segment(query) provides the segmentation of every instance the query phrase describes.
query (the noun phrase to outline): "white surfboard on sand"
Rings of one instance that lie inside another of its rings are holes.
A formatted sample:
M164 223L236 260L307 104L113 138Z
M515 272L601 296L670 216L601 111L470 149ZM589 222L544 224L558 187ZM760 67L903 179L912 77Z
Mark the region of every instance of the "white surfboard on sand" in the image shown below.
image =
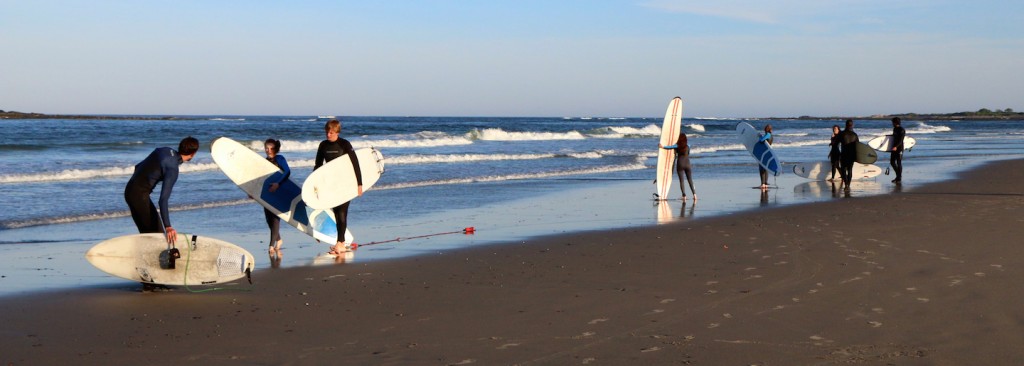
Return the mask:
M282 172L265 158L249 148L227 137L222 137L215 140L211 147L211 156L224 174L258 203L290 225L324 243L331 245L335 244L337 239L337 228L334 213L330 210L320 210L309 207L301 200L301 188L289 179L284 181L275 192L271 193L268 189L271 183L280 179ZM350 231L346 230L345 237L346 243L351 243L355 240Z
M873 149L884 152L891 152L893 145L892 134L875 137L866 144ZM912 148L916 145L916 139L905 135L903 143L904 145L904 150L908 150Z
M323 165L308 176L302 186L301 195L306 204L317 209L331 209L351 200L358 196L358 185L351 159L345 154ZM379 179L384 170L383 158L379 151L371 147L355 150L361 174L364 193L370 189Z
M86 253L85 258L97 268L111 275L133 281L144 283L176 286L213 284L233 281L249 275L254 268L254 256L241 247L218 239L184 234L179 234L174 246L180 256L174 260L164 234L137 234L118 237L98 243Z
M675 145L678 140L681 127L682 111L682 101L680 97L675 97L669 102L665 115L661 131L660 142L661 146L668 146ZM672 183L672 173L675 159L674 150L659 148L656 169L656 199L661 200L668 199L668 192Z
M775 176L781 175L780 164L776 155L767 142L760 142L760 132L747 122L739 122L736 128L740 141L757 162L762 167Z
M820 161L816 162L803 163L795 165L793 169L794 174L801 177L813 180L825 180L831 178L831 165L829 161ZM866 179L875 177L881 174L882 170L878 166L858 163L855 163L852 169L852 179ZM836 172L836 179L840 179L839 172Z

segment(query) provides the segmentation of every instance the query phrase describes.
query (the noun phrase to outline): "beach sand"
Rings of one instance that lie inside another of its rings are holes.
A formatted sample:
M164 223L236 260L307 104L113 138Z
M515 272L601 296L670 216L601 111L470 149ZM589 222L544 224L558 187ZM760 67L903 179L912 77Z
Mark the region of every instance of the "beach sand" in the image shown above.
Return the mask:
M739 214L639 228L561 235L392 260L331 266L288 268L258 273L254 285L239 284L228 290L194 294L180 288L170 292L144 293L116 288L88 288L0 298L0 364L370 364L374 365L621 364L769 365L848 364L883 365L1014 365L1024 363L1023 306L1024 238L1024 161L1001 161L962 174L959 178L893 194L757 210Z

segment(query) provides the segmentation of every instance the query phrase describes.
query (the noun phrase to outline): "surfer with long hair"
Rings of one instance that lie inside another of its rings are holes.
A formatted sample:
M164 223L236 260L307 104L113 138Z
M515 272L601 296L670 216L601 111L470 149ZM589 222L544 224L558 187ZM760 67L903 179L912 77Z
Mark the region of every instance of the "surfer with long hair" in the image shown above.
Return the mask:
M773 143L772 127L770 124L766 124L764 128L764 132L759 138L759 143L763 142L769 145ZM761 183L760 188L764 190L768 189L768 171L764 167L759 164L758 166Z
M281 170L282 174L274 182L270 184L267 190L272 194L287 180L289 179L291 171L284 156L279 154L281 146L281 141L269 137L264 143L264 149L267 160ZM271 255L281 256L281 247L283 243L280 233L280 218L275 214L266 208L264 208L265 217L270 233L270 238L268 252Z
M832 126L832 134L830 144L830 151L828 156L831 164L831 178L828 179L829 182L833 182L837 171L839 171L842 178L841 169L841 157L839 136L841 132L841 128L837 125Z
M681 131L680 132L677 144L668 146L663 146L660 148L674 150L676 161L676 173L678 177L683 201L685 201L687 197L683 179L685 178L689 185L692 195L695 202L697 198L692 180L692 169L689 157L690 155L690 149L688 145L688 139L686 133Z

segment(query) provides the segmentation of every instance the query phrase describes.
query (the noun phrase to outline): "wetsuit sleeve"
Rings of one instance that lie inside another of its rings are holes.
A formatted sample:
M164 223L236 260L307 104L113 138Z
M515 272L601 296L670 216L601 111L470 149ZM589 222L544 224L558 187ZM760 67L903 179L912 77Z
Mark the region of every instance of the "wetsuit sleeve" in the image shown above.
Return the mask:
M282 176L277 183L280 184L282 183L290 177L290 168L287 163L286 159L281 155L276 155L275 158L278 166L283 172Z
M759 143L760 142L768 141L769 144L771 144L772 134L770 133L766 133L759 139Z
M169 166L165 163L163 167L164 171L164 178L162 183L161 192L159 200L159 206L161 217L164 227L171 227L169 216L169 211L168 206L170 196L177 179L179 171L177 166Z
M346 140L345 142L351 162L352 163L357 182L357 185L361 186L363 184L362 181L361 168L359 164L358 158L355 151L349 142Z
M324 164L325 156L325 145L322 141L318 148L317 153L315 158L314 171Z

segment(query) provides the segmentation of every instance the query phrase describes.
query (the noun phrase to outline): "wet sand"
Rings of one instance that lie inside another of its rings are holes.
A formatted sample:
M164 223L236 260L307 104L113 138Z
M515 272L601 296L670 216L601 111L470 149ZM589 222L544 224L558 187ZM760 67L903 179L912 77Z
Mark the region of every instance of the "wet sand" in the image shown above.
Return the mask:
M759 210L733 215L646 227L545 237L518 243L477 247L401 259L321 267L286 268L261 274L254 285L239 284L228 290L194 294L182 289L169 292L142 293L115 288L78 289L0 298L0 364L180 364L372 364L376 365L613 364L795 365L820 364L915 365L1022 364L1024 288L1017 282L1024 277L1024 187L1024 161L1003 161L962 174L960 179L923 186L902 193Z

